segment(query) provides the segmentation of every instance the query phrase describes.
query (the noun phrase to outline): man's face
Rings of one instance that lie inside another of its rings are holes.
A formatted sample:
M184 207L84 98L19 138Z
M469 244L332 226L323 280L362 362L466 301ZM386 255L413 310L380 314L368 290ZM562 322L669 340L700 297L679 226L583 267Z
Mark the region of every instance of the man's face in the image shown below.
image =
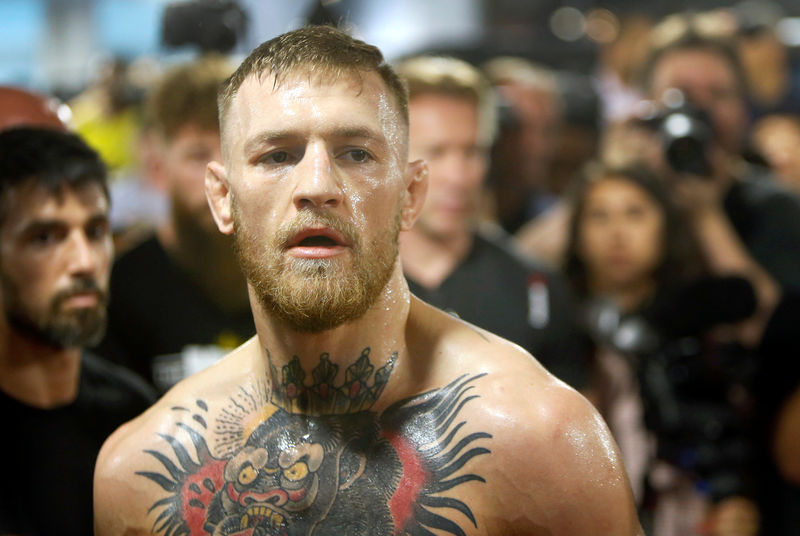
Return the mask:
M660 99L668 88L677 88L682 90L693 104L707 111L711 116L717 140L724 149L730 153L736 153L740 151L747 127L747 117L742 95L742 90L730 65L723 57L711 51L700 49L696 50L678 50L668 53L658 61L652 73L651 98Z
M424 159L428 166L430 183L428 196L416 228L439 239L446 239L472 233L472 224L478 210L482 185L487 171L488 157L487 148L480 143L478 109L476 104L470 99L434 94L423 94L412 99L409 104L410 140L410 159Z
M545 187L550 164L556 149L556 142L562 122L560 104L554 95L545 89L529 87L522 84L505 84L498 88L502 95L510 101L520 122L519 144L524 156L520 164L522 172L522 180L529 181L529 186L541 188Z
M91 184L76 190L64 189L60 196L39 188L23 187L12 194L13 198L8 200L10 209L0 229L0 276L4 314L12 330L58 348L82 347L97 343L104 333L109 273L113 250L108 214L108 202L99 185Z
M200 228L207 233L216 233L216 228L208 208L204 187L204 179L206 166L209 161L221 159L219 131L207 129L191 124L187 124L180 128L174 137L163 145L160 155L161 172L171 200L173 217L177 225L183 227Z
M384 288L396 264L398 231L406 181L405 129L395 103L376 73L362 74L361 80L346 76L331 83L303 74L291 75L274 89L271 77L245 79L230 108L225 129L228 150L226 168L238 256L246 276L265 311L281 319L296 331L319 332L362 316Z

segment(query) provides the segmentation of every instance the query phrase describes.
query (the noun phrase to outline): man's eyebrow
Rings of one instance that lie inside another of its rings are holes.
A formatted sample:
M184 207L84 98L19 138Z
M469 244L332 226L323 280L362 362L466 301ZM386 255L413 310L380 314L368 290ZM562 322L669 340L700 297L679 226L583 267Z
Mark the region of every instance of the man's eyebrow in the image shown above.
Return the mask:
M25 223L20 232L24 233L29 232L32 230L37 230L62 226L69 226L70 224L65 220L57 218L46 218L33 219ZM110 218L108 213L104 211L99 211L87 217L84 225L88 225L109 222Z
M244 150L245 154L249 154L255 151L261 146L288 140L298 139L302 138L303 134L295 130L287 129L285 130L271 130L258 133L247 140L244 145ZM365 126L345 126L341 127L336 127L327 132L324 132L324 136L336 139L352 139L361 138L381 143L385 143L385 138L382 134L375 130Z
M290 130L270 130L261 132L249 138L244 145L244 152L248 154L256 150L261 146L277 142L283 140L294 138L300 136L297 132Z
M87 224L92 225L90 224L105 223L110 222L110 214L106 212L99 212L92 215L87 219Z
M338 138L363 138L374 141L383 142L385 138L383 135L370 128L362 126L356 126L352 127L343 127L332 130L331 137Z

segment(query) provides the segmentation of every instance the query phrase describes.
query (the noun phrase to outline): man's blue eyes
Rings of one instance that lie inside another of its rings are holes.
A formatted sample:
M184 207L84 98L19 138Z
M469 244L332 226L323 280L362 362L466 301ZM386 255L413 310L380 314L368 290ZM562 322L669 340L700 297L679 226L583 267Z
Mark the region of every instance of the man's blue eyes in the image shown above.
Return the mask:
M264 156L261 161L266 163L277 164L287 163L291 158L290 152L282 151L278 151ZM362 149L354 149L341 153L343 156L347 156L351 160L355 162L365 162L371 158L370 153Z
M361 162L365 161L369 158L369 154L364 150L356 149L357 150L348 151L352 159L357 162Z
M270 154L268 158L271 162L276 163L284 163L288 158L288 154L284 152L277 152L277 153Z

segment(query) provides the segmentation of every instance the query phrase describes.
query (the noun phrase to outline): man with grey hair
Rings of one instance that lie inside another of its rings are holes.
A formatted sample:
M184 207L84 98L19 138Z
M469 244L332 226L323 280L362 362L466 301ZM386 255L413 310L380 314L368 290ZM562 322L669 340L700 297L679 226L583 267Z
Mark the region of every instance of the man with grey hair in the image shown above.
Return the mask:
M424 161L408 161L408 125L405 87L377 49L330 27L309 27L279 36L254 50L222 89L220 112L224 163L210 162L205 180L209 204L220 231L235 236L240 262L247 278L257 335L214 366L181 382L147 413L120 429L105 445L95 473L96 534L339 534L356 535L423 534L641 534L631 494L614 442L591 404L550 375L521 348L430 307L409 293L397 255L399 231L411 228L424 202L427 181Z

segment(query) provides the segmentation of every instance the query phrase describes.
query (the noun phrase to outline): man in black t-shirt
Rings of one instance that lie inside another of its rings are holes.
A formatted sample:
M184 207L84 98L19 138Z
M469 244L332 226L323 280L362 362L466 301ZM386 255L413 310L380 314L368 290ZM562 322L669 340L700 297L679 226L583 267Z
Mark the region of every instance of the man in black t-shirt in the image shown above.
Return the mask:
M0 132L0 287L3 293L0 326L0 413L3 422L0 456L5 461L4 484L0 493L0 534L81 536L93 533L92 488L93 468L101 444L118 426L143 412L154 400L154 394L139 377L83 352L85 347L97 342L105 330L109 272L113 249L108 215L109 203L105 169L98 155L75 135L53 129L17 127Z
M411 230L401 233L400 250L403 267L411 291L424 300L478 326L498 334L522 346L536 357L554 374L574 387L585 387L587 369L575 329L575 318L566 287L560 275L535 266L533 262L518 255L499 229L479 233L477 223L483 184L487 173L488 153L495 129L494 110L488 84L478 70L463 61L451 58L422 57L406 60L397 67L409 86L410 158L426 160L429 171L429 192L419 219Z
M170 218L155 234L117 259L112 270L108 334L96 351L143 375L162 393L183 377L206 367L255 334L246 286L232 251L230 238L218 233L208 207L203 186L206 162L221 159L216 100L217 87L233 71L228 63L218 58L207 58L174 67L148 94L145 110L151 159L148 166L149 179L168 196L171 206Z

